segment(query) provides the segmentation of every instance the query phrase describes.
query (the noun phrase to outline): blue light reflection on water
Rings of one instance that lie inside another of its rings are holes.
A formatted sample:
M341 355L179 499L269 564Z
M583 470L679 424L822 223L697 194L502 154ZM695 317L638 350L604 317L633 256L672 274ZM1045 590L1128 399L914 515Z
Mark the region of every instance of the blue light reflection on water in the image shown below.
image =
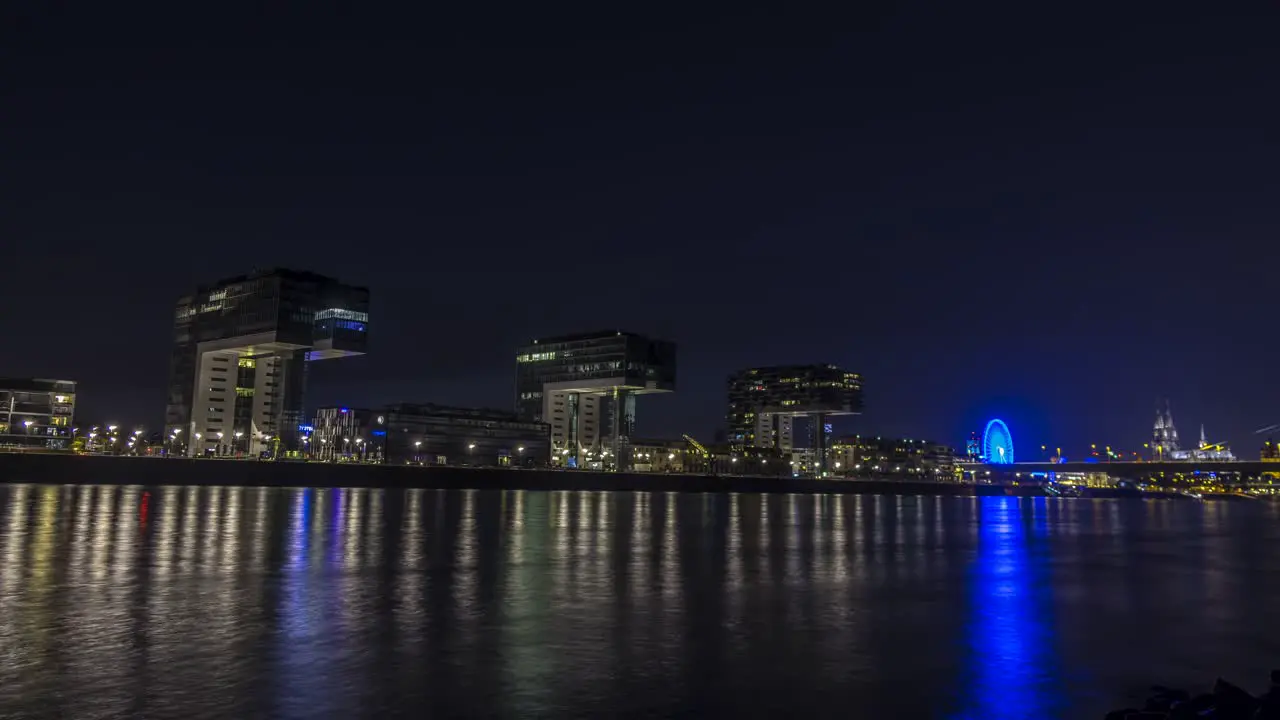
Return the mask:
M314 499L317 491L307 488L296 492L290 530L287 536L283 577L278 611L282 631L278 635L279 643L273 653L279 664L280 674L291 691L278 694L275 699L278 704L276 712L282 715L295 715L314 702L311 685L316 661L311 640L315 629L309 600L313 589L312 570L310 566L311 532L314 519Z
M1044 500L1024 501L1010 497L992 497L979 500L977 556L970 570L969 608L964 636L970 658L966 664L970 669L963 692L970 706L954 717L991 720L1057 716L1065 706L1057 657L1057 642L1052 605L1047 589L1048 558L1033 552L1038 537L1042 539L1047 530Z

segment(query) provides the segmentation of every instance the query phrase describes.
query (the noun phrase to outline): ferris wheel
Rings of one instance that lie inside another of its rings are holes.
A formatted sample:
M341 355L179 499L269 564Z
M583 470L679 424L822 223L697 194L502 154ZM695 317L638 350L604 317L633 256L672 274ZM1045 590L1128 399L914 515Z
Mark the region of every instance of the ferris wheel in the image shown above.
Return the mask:
M1014 460L1014 449L1011 434L1006 424L1001 419L993 419L988 422L983 435L983 455L986 462L990 464L1012 464Z

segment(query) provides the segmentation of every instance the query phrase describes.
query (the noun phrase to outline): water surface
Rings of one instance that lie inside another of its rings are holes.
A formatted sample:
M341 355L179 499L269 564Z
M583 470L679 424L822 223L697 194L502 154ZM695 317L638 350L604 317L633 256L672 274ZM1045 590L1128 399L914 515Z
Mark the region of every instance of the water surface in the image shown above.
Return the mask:
M999 718L1094 718L1157 682L1202 685L1221 673L1255 686L1280 659L1280 514L1272 504L993 498L487 491L259 489L65 485L0 486L0 718L390 717L761 716Z

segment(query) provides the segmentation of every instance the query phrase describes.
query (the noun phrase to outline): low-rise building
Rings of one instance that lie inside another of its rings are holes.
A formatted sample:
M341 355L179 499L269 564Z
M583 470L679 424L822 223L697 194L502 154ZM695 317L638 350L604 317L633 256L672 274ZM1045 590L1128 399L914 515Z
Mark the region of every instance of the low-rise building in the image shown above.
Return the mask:
M305 442L313 459L323 460L427 465L536 467L548 465L550 454L550 435L547 423L522 421L513 413L495 410L454 407L431 404L402 403L374 409L332 407L318 409Z
M0 378L0 446L55 449L67 449L72 447L76 385L75 381L37 378Z
M833 443L828 457L829 461L828 472L836 476L868 475L901 477L907 479L948 480L953 478L955 473L955 458L953 449L945 445L925 440L897 438L852 436L839 439Z

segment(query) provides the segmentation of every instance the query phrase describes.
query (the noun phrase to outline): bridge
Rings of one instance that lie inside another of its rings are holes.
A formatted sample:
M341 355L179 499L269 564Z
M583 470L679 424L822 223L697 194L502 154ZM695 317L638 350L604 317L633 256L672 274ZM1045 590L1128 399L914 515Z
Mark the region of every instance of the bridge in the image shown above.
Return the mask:
M1034 474L1053 473L1105 474L1116 479L1142 480L1154 478L1191 475L1215 475L1244 480L1259 479L1268 474L1280 480L1280 461L1230 461L1193 460L1189 461L1113 461L1052 463L1048 462L1021 462L1006 464L960 463L957 467L967 472L990 473L993 478L1009 478Z

